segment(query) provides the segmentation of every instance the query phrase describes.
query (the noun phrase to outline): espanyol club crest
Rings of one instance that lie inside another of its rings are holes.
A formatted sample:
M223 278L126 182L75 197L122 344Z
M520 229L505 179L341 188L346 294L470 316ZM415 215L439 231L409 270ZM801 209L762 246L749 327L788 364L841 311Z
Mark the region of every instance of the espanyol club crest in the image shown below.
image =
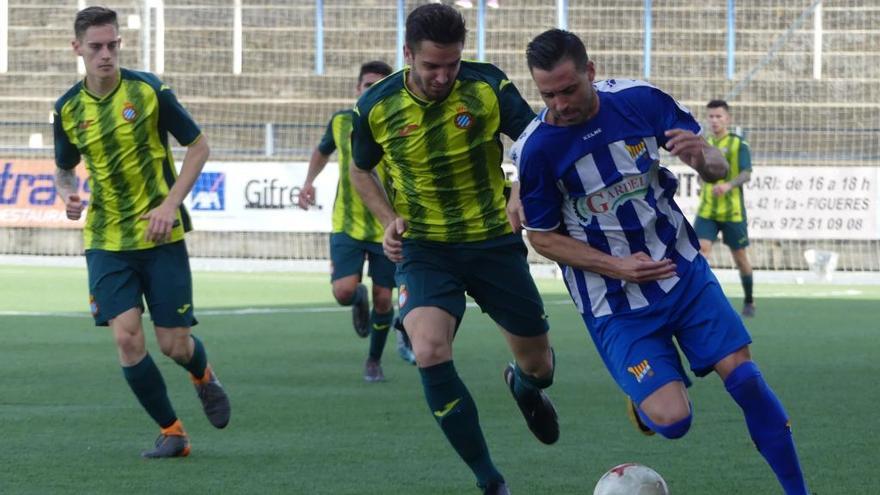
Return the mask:
M404 307L408 299L408 292L405 284L399 286L398 293L398 304L400 308Z
M462 129L467 129L471 127L474 123L474 119L473 115L466 110L461 110L455 115L454 120L454 124L457 128Z
M132 122L136 120L137 116L138 116L137 111L132 103L126 102L124 106L121 114L124 120L128 122Z

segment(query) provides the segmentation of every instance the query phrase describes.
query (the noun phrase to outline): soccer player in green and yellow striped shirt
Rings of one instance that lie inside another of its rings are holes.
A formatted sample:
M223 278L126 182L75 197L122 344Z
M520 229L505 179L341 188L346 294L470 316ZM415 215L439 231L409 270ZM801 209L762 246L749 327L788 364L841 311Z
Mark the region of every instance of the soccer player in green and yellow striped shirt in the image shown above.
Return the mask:
M725 178L712 183L704 183L701 188L699 210L693 226L700 240L701 252L708 259L713 244L721 231L724 243L730 248L732 256L738 269L745 295L742 315L748 317L754 316L753 285L752 268L748 258L746 249L749 244L746 214L742 186L750 180L752 167L749 144L740 136L729 132L731 117L728 103L722 100L712 100L707 105L707 114L712 133L707 139L712 146L719 148L729 163L729 172Z
M441 4L427 4L414 9L407 18L404 52L408 66L375 84L359 98L354 117L352 181L366 204L385 226L383 244L386 255L398 263L399 310L414 350L428 404L447 439L472 470L483 493L508 493L503 477L492 462L478 421L476 405L453 366L452 343L465 309L465 292L497 323L510 346L516 362L505 370L505 379L531 430L543 443L555 443L559 434L555 408L542 390L552 384L553 360L542 302L528 269L521 229L518 195L515 190L506 206L500 133L516 139L535 115L503 72L491 64L461 61L466 31L463 19L455 8ZM393 182L388 195L372 171L380 164L385 167Z
M380 222L371 213L352 186L349 174L351 159L351 137L353 109L339 111L333 115L319 144L312 153L306 178L300 192L298 204L303 210L315 204L314 180L323 170L333 152L338 150L339 178L333 208L330 250L332 265L331 279L333 294L339 304L352 307L355 332L362 337L370 336L370 344L364 372L365 380L371 382L384 381L381 359L388 333L391 329L394 312L391 298L394 285L395 265L383 254L381 242L384 230ZM357 96L381 79L391 74L392 68L383 61L371 61L361 66L356 89ZM364 260L369 258L369 274L373 282L373 311L370 311L366 286L361 283ZM399 351L409 362L415 362L411 351L402 340ZM384 168L380 166L375 169L381 182L387 181Z
M84 241L89 280L91 310L97 326L111 326L125 379L146 411L161 429L154 448L142 454L148 458L188 456L190 449L188 437L170 402L161 373L146 350L141 319L145 298L161 351L188 371L210 422L217 428L224 428L230 419L230 405L227 395L208 363L203 343L191 334L190 327L198 323L193 315L192 284L188 258L183 236L191 225L182 203L209 156L209 147L198 126L179 103L171 90L152 74L119 68L118 57L121 42L116 12L102 7L89 7L78 12L74 24L73 51L84 59L87 74L55 103L54 124L57 191L65 203L68 218L78 220L87 204L78 197L74 169L82 159L89 173L91 192L84 231ZM174 166L168 135L172 134L187 150L179 177Z

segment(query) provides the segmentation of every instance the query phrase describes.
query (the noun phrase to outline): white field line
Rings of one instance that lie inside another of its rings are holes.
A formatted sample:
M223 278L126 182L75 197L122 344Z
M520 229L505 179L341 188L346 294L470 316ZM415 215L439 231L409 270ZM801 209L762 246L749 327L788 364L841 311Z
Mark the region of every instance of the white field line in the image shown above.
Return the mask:
M196 310L197 316L235 316L258 315L291 314L322 313L348 312L351 308L340 306L317 306L319 307L295 308L273 307L260 307L229 309L214 309ZM863 295L863 291L855 289L805 291L801 292L762 290L760 294L760 298L781 298L785 297L800 298L845 298ZM91 318L90 314L86 312L20 311L10 310L0 310L0 316L66 317L71 318ZM543 304L551 306L571 305L570 298L545 300ZM473 302L467 302L467 308L477 308L477 304Z

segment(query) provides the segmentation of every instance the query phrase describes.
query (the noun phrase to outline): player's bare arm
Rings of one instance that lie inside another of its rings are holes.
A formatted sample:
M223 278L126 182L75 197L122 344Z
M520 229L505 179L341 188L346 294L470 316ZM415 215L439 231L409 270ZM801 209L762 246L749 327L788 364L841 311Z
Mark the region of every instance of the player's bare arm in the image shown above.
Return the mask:
M329 155L325 155L317 148L315 148L310 158L307 174L306 178L301 188L297 203L298 207L302 209L307 209L311 206L315 205L316 199L316 192L313 183L316 178L322 172L329 160Z
M590 271L628 282L641 283L666 279L676 275L676 266L672 260L666 259L655 261L648 254L640 252L624 257L617 257L606 254L589 246L578 240L555 232L535 231L529 230L528 235L529 241L538 253L552 260L578 269Z
M77 181L75 171L56 168L55 177L56 191L65 203L67 219L76 220L80 218L83 208L83 204L77 193Z
M665 132L666 136L670 138L665 146L669 152L694 169L705 182L713 182L723 179L727 174L729 166L726 160L719 150L709 144L701 137L688 130L680 129L672 129Z
M725 194L731 190L744 184L750 181L751 171L749 168L748 170L744 170L735 178L729 182L721 183L717 184L713 187L712 191L715 196L720 196Z
M520 185L518 181L512 183L511 186L510 195L507 204L506 211L509 222L512 228L515 233L520 233L523 227L525 216L519 193Z
M164 201L157 207L151 210L141 217L144 220L148 220L149 224L146 234L147 240L154 242L167 242L171 237L171 233L177 218L177 211L186 196L190 191L209 157L210 151L206 136L202 135L193 143L188 146L179 175Z
M398 216L389 202L384 189L375 173L370 170L364 170L356 166L349 167L349 173L353 186L369 209L380 221L385 228L385 232L383 240L383 249L386 256L393 262L398 262L402 260L402 236L406 229L406 222Z

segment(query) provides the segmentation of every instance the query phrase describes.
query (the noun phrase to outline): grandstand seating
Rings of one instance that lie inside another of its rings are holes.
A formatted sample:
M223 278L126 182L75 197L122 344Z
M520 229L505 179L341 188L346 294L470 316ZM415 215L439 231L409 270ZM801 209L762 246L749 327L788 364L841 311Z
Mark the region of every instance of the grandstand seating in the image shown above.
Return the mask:
M351 105L358 64L380 58L394 65L396 58L396 2L388 0L324 0L325 75L314 75L315 9L313 0L243 0L243 45L242 74L232 75L232 2L225 0L165 0L165 72L163 76L210 135L214 159L264 159L266 124L273 124L275 159L306 160L332 112ZM825 30L823 79L812 79L812 32L808 23L795 30L773 58L734 100L737 124L746 129L757 164L874 165L880 154L876 137L880 107L880 4L827 5L823 17ZM651 82L698 110L710 99L727 95L744 76L764 59L774 42L812 2L808 1L737 2L736 80L726 80L725 0L678 0L654 3ZM43 133L45 144L51 144L50 114L53 101L77 79L75 60L69 46L77 0L9 0L9 72L0 76L0 144L8 157L51 157L51 148L33 149L26 147L31 133ZM643 0L570 0L568 28L582 36L601 77L643 78ZM485 57L506 71L532 104L541 104L524 64L524 47L535 34L556 24L555 2L544 0L502 0L502 8L486 10ZM137 69L141 66L140 30L127 28L127 15L141 13L142 0L114 2L121 19L124 44L123 65ZM771 242L756 252L756 267L796 266L798 257L779 253ZM466 56L476 57L476 35L472 32L466 46ZM476 10L463 11L472 30L476 27ZM858 262L880 270L880 259ZM850 258L842 252L840 268L846 270ZM857 253L877 249L854 243ZM421 2L406 0L407 10ZM7 239L21 236L7 229ZM7 248L0 235L0 252Z

